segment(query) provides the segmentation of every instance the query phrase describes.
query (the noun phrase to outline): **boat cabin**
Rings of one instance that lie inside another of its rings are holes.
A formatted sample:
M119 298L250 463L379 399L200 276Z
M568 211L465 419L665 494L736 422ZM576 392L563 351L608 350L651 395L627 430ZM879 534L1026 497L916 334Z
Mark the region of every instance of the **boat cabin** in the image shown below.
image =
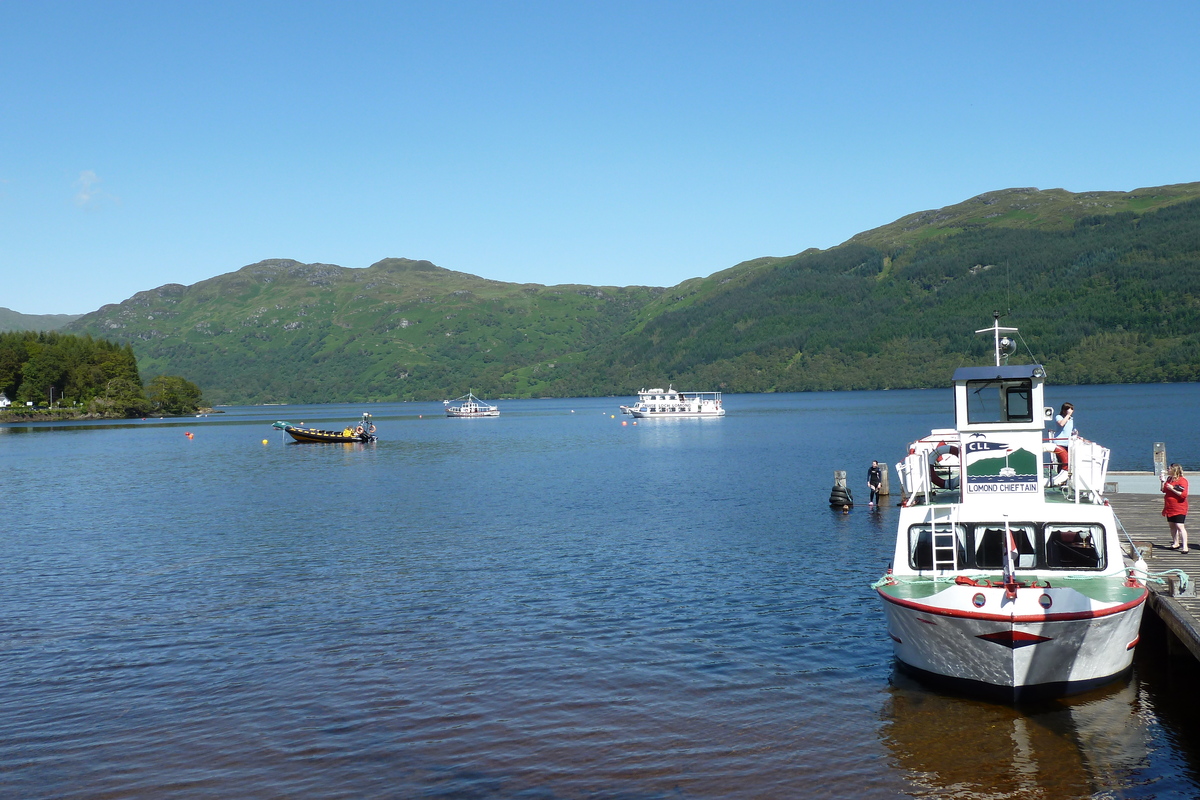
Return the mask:
M909 456L896 467L909 503L981 503L1026 504L1030 502L1102 502L1110 451L1079 436L1052 445L1044 439L1047 423L1053 424L1054 409L1044 406L1045 369L1040 364L961 367L953 374L955 428L935 430L910 446ZM1056 445L1068 450L1069 473L1055 477L1056 470L1044 461L1044 454L1053 450Z

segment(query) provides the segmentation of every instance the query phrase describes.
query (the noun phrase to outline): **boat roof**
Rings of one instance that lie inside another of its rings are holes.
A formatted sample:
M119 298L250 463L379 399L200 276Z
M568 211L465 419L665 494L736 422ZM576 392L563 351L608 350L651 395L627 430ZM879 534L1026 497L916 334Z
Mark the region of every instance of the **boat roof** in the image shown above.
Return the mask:
M952 378L955 383L970 380L984 380L1045 377L1045 368L1039 364L1028 364L1026 365L980 366L972 367L961 367L955 370Z

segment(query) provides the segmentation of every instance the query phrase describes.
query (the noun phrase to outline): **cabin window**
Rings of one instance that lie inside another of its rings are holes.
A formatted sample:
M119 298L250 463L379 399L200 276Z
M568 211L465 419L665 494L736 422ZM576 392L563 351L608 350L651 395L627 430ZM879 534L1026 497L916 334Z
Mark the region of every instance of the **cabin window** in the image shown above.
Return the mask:
M1004 525L977 525L974 532L974 546L975 566L982 568L1003 568L1006 548L1006 533ZM1037 555L1033 525L1016 524L1009 527L1017 550L1017 554L1014 567L1018 569L1031 569L1037 567Z
M911 569L926 570L934 569L934 527L928 524L910 525L909 534L909 565ZM957 563L960 567L966 561L966 531L962 525L954 526L954 532ZM935 529L941 534L949 533L952 527L948 524L938 524ZM939 557L943 557L947 554L943 553Z
M1097 570L1105 568L1104 528L1100 525L1081 525L1047 524L1044 529L1046 544L1046 553L1047 567L1055 569L1092 569Z
M1032 379L1001 379L966 381L968 422L972 424L985 423L1031 422L1033 418L1032 399Z

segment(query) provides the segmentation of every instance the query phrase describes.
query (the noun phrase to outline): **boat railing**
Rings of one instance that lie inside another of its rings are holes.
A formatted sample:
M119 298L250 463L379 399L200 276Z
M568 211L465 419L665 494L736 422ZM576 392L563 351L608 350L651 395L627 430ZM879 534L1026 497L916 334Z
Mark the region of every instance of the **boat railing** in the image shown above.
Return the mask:
M1081 437L1073 437L1070 441L1068 449L1068 458L1069 470L1068 485L1072 491L1076 503L1086 500L1102 503L1111 450Z

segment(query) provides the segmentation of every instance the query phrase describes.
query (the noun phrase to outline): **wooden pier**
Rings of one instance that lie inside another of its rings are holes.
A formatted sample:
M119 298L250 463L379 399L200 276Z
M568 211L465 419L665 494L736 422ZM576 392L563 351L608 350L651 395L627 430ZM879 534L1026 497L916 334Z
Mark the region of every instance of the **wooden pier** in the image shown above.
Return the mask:
M1189 553L1185 555L1171 549L1171 539L1167 521L1161 514L1163 506L1162 494L1107 494L1109 501L1126 531L1141 551L1151 574L1180 570L1188 575L1188 585L1184 587L1176 575L1167 575L1168 584L1150 582L1149 607L1193 658L1200 663L1200 601L1192 581L1200 579L1200 524L1194 531L1189 529Z

